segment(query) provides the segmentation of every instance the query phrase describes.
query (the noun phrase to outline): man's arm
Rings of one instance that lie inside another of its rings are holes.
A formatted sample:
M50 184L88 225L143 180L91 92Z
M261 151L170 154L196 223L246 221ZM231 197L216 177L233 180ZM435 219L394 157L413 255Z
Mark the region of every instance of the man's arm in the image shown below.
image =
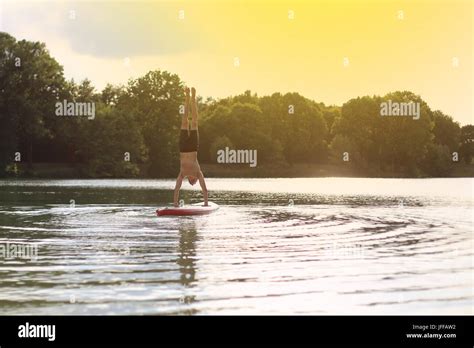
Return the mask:
M183 178L182 173L180 172L177 178L175 187L174 192L174 206L177 207L179 206L178 202L179 196L179 191L181 187Z
M204 201L204 205L207 206L208 204L208 193L204 177L202 171L200 171L198 179L199 179L199 182L202 189Z

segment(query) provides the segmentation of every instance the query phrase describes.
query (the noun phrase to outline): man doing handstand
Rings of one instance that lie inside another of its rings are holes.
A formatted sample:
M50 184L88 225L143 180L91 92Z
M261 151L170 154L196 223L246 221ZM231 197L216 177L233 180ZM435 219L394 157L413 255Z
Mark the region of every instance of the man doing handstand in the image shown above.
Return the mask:
M197 159L197 152L199 147L198 116L196 98L196 91L194 87L191 90L191 99L189 95L189 88L185 88L185 103L184 114L182 117L179 146L180 146L180 171L176 181L174 192L174 206L178 207L179 192L183 179L187 177L190 184L194 185L198 180L202 190L204 201L204 205L208 206L208 192L206 186L204 177ZM189 122L188 118L189 110L189 104L191 104L191 110L192 118L191 127L189 130Z

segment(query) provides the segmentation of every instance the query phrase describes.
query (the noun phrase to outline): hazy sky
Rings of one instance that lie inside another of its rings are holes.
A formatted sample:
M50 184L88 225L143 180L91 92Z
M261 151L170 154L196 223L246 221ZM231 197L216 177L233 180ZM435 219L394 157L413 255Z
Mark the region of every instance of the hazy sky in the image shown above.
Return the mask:
M51 53L64 67L66 77L78 80L88 77L100 91L107 83L126 83L129 78L140 76L151 70L159 69L178 74L189 85L196 86L200 95L218 98L241 93L248 89L261 95L295 91L313 100L339 105L354 97L366 95L383 95L394 90L409 90L420 95L432 107L450 115L462 125L473 122L473 30L474 0L314 0L298 1L280 0L104 1L34 1L0 0L0 29L20 39L44 41Z

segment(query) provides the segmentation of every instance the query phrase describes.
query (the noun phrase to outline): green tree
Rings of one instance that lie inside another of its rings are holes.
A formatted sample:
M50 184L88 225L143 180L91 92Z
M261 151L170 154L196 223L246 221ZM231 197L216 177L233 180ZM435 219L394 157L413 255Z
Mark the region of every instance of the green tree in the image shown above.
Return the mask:
M447 176L451 172L453 168L452 155L450 150L447 145L435 144L429 144L427 153L424 159L420 164L422 169L427 175L437 177Z
M55 59L51 57L44 43L26 41L22 40L17 43L14 54L20 63L19 70L18 79L12 88L15 92L19 94L15 104L16 113L19 117L18 128L18 133L21 144L26 148L29 167L31 168L33 162L34 144L51 135L50 131L46 125L46 119L55 117L55 105L58 100L61 89L64 88L65 82L63 75L63 69Z
M233 149L235 147L232 143L229 138L224 135L225 136L217 136L210 146L210 157L212 162L217 163L217 153L219 150L223 150L227 147L229 147L229 149Z
M446 145L451 152L458 151L459 147L460 140L461 130L459 123L455 122L451 117L442 113L442 112L438 110L433 112L434 127L433 130L434 138L434 142L441 145Z
M330 152L330 158L331 162L335 164L339 164L344 163L347 154L347 161L349 164L361 162L361 156L357 149L352 140L345 136L341 134L336 134L332 140L329 146Z
M461 141L460 150L460 155L466 164L471 164L474 153L474 125L466 125L461 128L460 143Z
M327 157L327 127L318 104L303 97L297 93L288 93L284 95L276 93L269 97L263 97L259 103L265 120L268 125L266 130L271 135L271 139L280 143L286 162L290 163L305 162L323 162Z
M149 156L147 169L150 176L158 176L163 177L175 175L179 167L179 150L178 145L181 116L178 111L184 100L183 84L177 75L162 71L152 71L142 77L129 81L126 91L119 99L117 107L127 114L132 115L140 127Z
M87 133L87 140L78 144L78 152L85 159L84 174L90 177L132 177L140 175L140 166L147 158L147 150L144 143L139 126L133 118L122 111L112 107L99 103L97 109L97 113L95 119L91 120L86 119L81 121L82 132Z
M200 143L199 160L203 162L215 162L214 151L212 145L217 138L222 137L229 138L225 136L228 125L226 123L230 113L230 108L216 103L205 110L201 115L201 123L199 127L200 137Z
M0 33L0 50L2 55L0 68L1 84L0 110L2 114L0 122L5 127L3 132L7 133L5 138L13 144L2 148L0 171L4 172L5 161L12 160L11 151L15 148L25 149L27 160L31 169L33 158L34 144L52 135L46 125L47 117L54 117L54 106L59 97L61 89L65 86L62 67L51 57L44 43L23 40L16 42L16 40L6 33Z
M344 104L341 109L341 115L335 119L332 128L334 135L333 144L336 139L335 144L342 145L349 147L350 144L351 151L345 150L345 152L349 152L351 164L360 169L366 170L371 166L379 168L382 155L379 147L384 134L380 132L381 128L380 107L380 98L372 98L367 96L360 98L352 99ZM343 138L338 137L339 134ZM337 149L339 151L344 149Z
M101 96L101 100L104 104L109 105L116 106L120 99L125 93L125 88L121 86L116 86L109 84L107 84L105 88L102 91Z
M361 155L355 164L367 172L378 172L382 170L393 172L400 170L403 175L418 176L418 163L423 160L426 155L433 136L431 131L433 126L432 113L427 104L419 97L410 92L394 92L382 97L365 97L353 99L342 105L341 116L334 121L333 129L335 134L340 134L347 137L354 145L354 151ZM381 112L382 104L389 101L399 103L420 103L420 119L407 116L382 116Z
M328 136L327 141L330 142L335 134L332 130L333 125L335 120L340 117L341 113L341 108L337 106L335 106L325 107L323 103L319 104L321 105L323 116L327 126L328 132Z
M20 102L19 96L13 89L19 78L18 70L15 66L15 57L16 40L11 36L5 33L0 32L0 176L5 176L7 165L14 160L14 153L19 150L19 144L17 131L19 116L18 116L16 104Z
M43 43L17 40L6 33L0 33L0 175L4 175L16 151L22 152L22 159L27 159L30 167L35 159L78 163L89 177L125 177L142 175L167 177L175 175L179 164L178 136L181 119L179 111L183 101L183 84L178 76L164 71L152 71L141 77L129 81L127 86L107 85L99 94L88 79L78 83L64 80L62 68L50 55ZM367 175L385 173L416 176L422 173L435 176L448 175L453 168L451 152L458 151L465 162L470 164L474 155L474 125L462 127L449 116L439 111L432 112L427 104L419 96L407 91L398 91L382 96L367 96L351 99L341 106L326 106L294 93L276 93L262 98L248 90L241 94L218 100L197 98L200 116L200 161L214 161L217 149L227 146L239 149L257 149L259 163L273 163L276 167L299 162L325 163L329 158L333 163L340 163L343 152L348 152L350 165L355 165ZM83 117L55 117L55 103L62 100L95 103L96 117L93 121ZM420 117L381 117L381 106L389 101L393 103L414 103L420 106Z

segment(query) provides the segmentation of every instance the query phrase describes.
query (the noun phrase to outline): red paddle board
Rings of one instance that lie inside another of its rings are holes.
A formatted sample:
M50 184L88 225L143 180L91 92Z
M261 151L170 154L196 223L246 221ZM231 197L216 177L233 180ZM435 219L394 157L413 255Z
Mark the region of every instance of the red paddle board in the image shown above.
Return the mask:
M212 202L208 202L208 206L204 206L203 202L195 204L181 207L170 207L157 209L156 212L157 216L179 216L200 215L204 215L209 214L219 209L218 205Z

